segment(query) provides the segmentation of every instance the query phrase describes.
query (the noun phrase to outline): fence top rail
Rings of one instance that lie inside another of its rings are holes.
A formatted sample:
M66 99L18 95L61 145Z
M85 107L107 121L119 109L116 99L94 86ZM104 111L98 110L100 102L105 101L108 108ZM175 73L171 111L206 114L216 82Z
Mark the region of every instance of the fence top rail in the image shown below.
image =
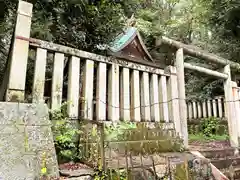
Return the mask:
M120 66L124 67L141 71L149 72L150 73L157 74L165 76L170 76L169 74L162 69L159 68L156 64L149 62L141 62L130 60L128 61L119 59L112 57L108 57L88 52L73 48L62 45L57 44L41 40L32 38L28 39L25 39L30 42L30 46L37 48L42 48L47 50L51 52L58 52L73 56L75 56L81 58L88 59L109 64L117 64ZM20 38L22 37L17 37Z

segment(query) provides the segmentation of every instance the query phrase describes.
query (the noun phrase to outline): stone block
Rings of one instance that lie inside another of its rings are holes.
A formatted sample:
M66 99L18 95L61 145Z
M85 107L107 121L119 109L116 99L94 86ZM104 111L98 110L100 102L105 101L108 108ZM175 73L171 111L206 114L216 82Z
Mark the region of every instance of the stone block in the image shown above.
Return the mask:
M5 180L28 180L39 179L41 175L41 171L44 163L47 170L47 176L52 177L59 177L58 165L54 146L53 137L51 129L51 123L49 119L48 109L46 105L42 104L28 104L20 103L4 102L0 102L0 178L3 178Z

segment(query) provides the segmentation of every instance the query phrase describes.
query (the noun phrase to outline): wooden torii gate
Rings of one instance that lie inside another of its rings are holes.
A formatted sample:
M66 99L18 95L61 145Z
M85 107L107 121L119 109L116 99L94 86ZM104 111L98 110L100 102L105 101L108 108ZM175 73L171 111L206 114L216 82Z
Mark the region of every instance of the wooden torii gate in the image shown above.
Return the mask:
M231 146L236 148L239 146L240 128L240 120L239 122L240 116L239 108L240 91L236 83L232 81L231 76L231 69L240 70L240 64L231 61L223 58L211 53L209 53L200 49L199 48L184 44L166 37L162 37L159 42L162 44L167 45L175 49L176 49L176 56L175 65L177 70L178 84L179 82L178 90L180 102L180 114L182 134L184 141L185 147L188 147L188 142L187 119L187 110L185 101L186 97L185 92L185 85L184 70L185 68L219 78L224 79L224 88L225 102L226 114L228 125ZM194 57L206 60L214 63L224 68L222 70L221 72L198 66L188 63L184 62L184 54Z

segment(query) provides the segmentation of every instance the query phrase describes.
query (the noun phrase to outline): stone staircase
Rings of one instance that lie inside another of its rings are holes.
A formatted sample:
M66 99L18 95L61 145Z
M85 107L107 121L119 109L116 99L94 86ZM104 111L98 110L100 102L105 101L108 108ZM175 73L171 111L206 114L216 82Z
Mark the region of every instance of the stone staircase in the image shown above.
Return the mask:
M207 158L211 160L211 163L228 177L229 179L233 180L240 180L240 156L238 152L233 148L219 148L221 149L216 149L200 150L200 153Z

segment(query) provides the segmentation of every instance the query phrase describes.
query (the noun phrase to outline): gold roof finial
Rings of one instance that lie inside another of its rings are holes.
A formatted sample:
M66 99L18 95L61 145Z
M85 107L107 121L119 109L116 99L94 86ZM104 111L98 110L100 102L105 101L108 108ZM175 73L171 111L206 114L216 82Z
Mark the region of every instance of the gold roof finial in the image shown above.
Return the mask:
M134 14L132 14L132 15L127 21L127 27L134 27L136 24L136 20L134 16Z

